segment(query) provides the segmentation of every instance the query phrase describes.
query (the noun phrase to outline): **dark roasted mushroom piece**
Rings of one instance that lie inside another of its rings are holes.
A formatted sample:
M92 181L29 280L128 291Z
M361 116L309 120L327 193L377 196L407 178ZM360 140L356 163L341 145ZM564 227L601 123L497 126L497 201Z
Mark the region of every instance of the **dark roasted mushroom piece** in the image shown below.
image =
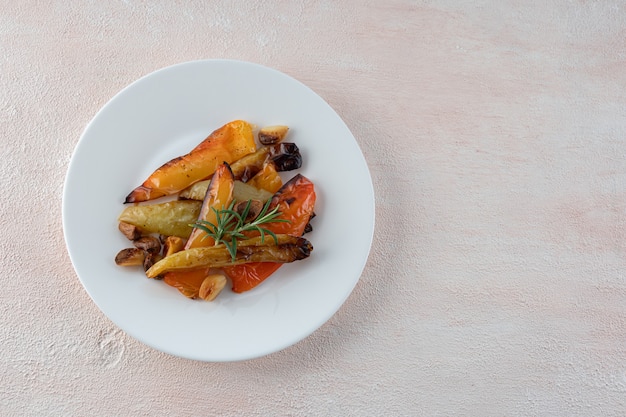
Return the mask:
M143 265L146 253L144 250L137 248L126 248L117 253L115 259L115 263L120 266L134 266Z
M242 215L249 201L250 207L246 217L243 221L247 223L253 221L259 214L263 208L263 202L252 199L254 200L242 201L235 205L234 209L238 214Z
M157 237L151 236L144 236L137 239L132 242L138 248L144 250L151 253L159 253L161 250L161 245L160 241Z
M270 146L269 158L274 164L278 172L299 169L302 164L302 158L298 146L294 143L286 142Z
M141 237L142 233L140 229L136 226L132 224L121 221L122 222L119 222L118 228L122 234L130 240L135 240Z
M164 258L163 257L163 256L157 252L145 252L146 254L143 264L143 267L144 271L148 271L154 264ZM158 280L163 279L163 275L159 275L155 277L153 278Z

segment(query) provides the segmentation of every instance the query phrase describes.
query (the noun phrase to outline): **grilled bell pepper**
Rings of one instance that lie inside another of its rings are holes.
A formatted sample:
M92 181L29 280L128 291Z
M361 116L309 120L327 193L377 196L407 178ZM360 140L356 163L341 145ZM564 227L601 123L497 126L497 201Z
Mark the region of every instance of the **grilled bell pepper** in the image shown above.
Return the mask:
M237 120L228 123L210 134L207 138L187 154L173 159L166 163L156 170L138 187L133 190L126 198L125 203L133 203L151 200L179 192L193 184L211 176L222 162L230 163L256 151L256 146L251 126L247 121Z
M288 234L296 236L302 235L308 222L313 214L316 197L313 183L301 174L297 174L280 188L272 198L270 205L270 210L278 205L281 215L276 218L289 220L289 222L269 223L263 226L277 234ZM233 292L240 293L252 289L262 282L280 267L282 263L258 262L223 268L225 272L231 279Z

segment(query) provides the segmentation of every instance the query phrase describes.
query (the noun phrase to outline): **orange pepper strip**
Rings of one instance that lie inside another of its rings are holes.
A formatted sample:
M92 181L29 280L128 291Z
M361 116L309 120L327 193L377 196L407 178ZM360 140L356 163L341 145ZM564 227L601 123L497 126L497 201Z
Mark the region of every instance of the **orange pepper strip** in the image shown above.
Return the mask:
M194 183L207 178L213 174L219 165L223 162L231 163L257 150L251 126L247 121L235 120L214 131L188 154L172 159L153 172L141 185L133 190L126 198L125 203L133 203L151 200L168 195L176 194Z

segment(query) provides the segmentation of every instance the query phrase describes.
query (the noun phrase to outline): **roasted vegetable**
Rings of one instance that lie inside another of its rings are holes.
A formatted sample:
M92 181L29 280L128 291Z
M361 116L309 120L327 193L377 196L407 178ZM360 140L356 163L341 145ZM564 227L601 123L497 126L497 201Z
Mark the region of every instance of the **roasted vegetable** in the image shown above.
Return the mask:
M203 201L206 194L206 191L211 180L203 180L196 183L185 189L179 193L179 198L185 200L196 200Z
M265 171L266 181L271 178L272 180L270 188L276 186L276 176L269 171L273 168L277 172L287 171L300 168L302 160L298 147L292 143L281 143L276 145L263 147L255 152L244 157L231 164L231 170L235 179L245 183L250 180L261 171ZM179 198L186 199L203 200L210 180L204 180L193 184L180 192ZM235 197L239 202L239 197ZM276 191L270 191L271 194Z
M135 240L141 237L142 233L140 229L136 226L132 224L124 222L119 222L118 228L122 234L128 238L130 240Z
M218 167L210 182L200 211L196 220L198 220L216 223L216 215L215 211L229 206L233 197L234 179L232 173L228 164L224 163ZM165 281L167 284L175 287L185 295L191 298L197 297L203 281L210 273L208 268L203 271L188 272L184 271L170 272L166 274ZM205 232L198 228L194 228L185 246L185 250L197 247L210 246L214 244L215 240Z
M233 197L234 200L239 201L256 200L265 201L273 196L273 193L255 187L238 180L234 182ZM180 197L184 199L200 200L204 200L210 180L206 180L197 183L180 193Z
M160 253L154 252L145 252L145 258L143 263L143 267L144 271L148 271L152 266L163 258L163 257ZM162 277L160 276L158 276L153 278L157 279L161 279Z
M277 172L273 163L266 163L259 172L252 177L246 184L248 184L258 189L265 190L272 194L276 193L280 189L283 184L281 178Z
M161 244L158 238L151 236L143 236L133 241L134 246L138 248L146 251L152 253L160 253L161 249Z
M192 229L189 225L197 219L202 204L198 201L192 200L179 200L156 204L129 206L124 209L119 217L120 221L136 226L149 233L157 233L168 236L176 236L187 238L191 235Z
M256 219L262 211L264 204L261 200L248 199L250 200L240 201L234 206L234 210L240 215L245 223L249 223Z
M197 219L216 224L216 215L215 210L219 210L229 206L233 198L234 178L231 170L228 164L225 163L220 165L211 180L207 191L199 214ZM216 242L202 230L198 228L194 228L185 246L186 249L203 246L210 246Z
M302 158L299 149L295 143L286 143L286 142L270 146L269 160L272 161L277 171L282 172L294 170L300 168L302 164Z
M123 210L119 217L119 230L136 246L119 251L115 260L118 265L141 265L149 278L162 279L187 297L213 301L227 284L227 276L231 279L233 291L239 293L254 288L285 263L308 258L314 246L301 235L312 229L310 223L316 198L313 183L299 174L283 185L279 173L300 168L303 162L298 147L293 143L283 142L289 130L288 126L277 125L263 127L258 133L258 140L263 146L257 150L250 123L241 120L235 120L217 129L188 153L173 159L158 168L126 197L125 203L142 203L162 197L178 195L178 200L155 204L136 204Z
M197 270L187 271L181 271L166 273L165 272L163 281L167 284L177 289L183 295L188 298L194 299L198 297L200 288L205 279L210 275L210 268L202 268Z
M264 145L271 145L276 144L283 141L289 129L287 126L281 125L275 125L273 126L268 126L261 129L258 134L258 138L260 143Z
M235 178L236 179L245 182L248 180L259 171L267 159L270 149L267 147L262 147L253 153L245 156L231 164L231 169Z
M251 178L268 162L272 162L278 172L288 171L300 168L302 163L302 158L298 147L293 143L280 143L275 145L265 146L261 148L254 153L246 156L230 165L236 179L246 182Z
M212 175L222 162L234 162L246 155L255 152L256 148L251 125L243 120L236 120L223 126L212 133L201 143L189 153L171 160L153 172L143 184L135 189L127 196L125 203L142 202L177 193L196 182L207 178Z
M233 199L240 202L251 200L258 200L263 202L273 197L273 193L268 191L240 181L235 181L235 184L233 192Z
M268 224L267 228L275 233L290 234L298 236L302 235L313 213L316 197L313 183L299 173L286 183L273 197L270 207L278 206L281 213L280 218L289 220L289 222ZM238 293L252 289L268 277L280 267L280 263L263 262L265 263L252 263L224 268L227 275L231 278L233 291Z
M217 268L248 263L257 262L287 263L307 258L313 249L311 243L305 238L288 235L277 235L277 242L268 237L264 239L257 237L239 241L234 262L226 246L222 244L208 247L198 247L181 251L162 259L150 268L145 275L151 278L157 277L165 272L176 271L182 271L206 268Z
M213 274L206 277L202 283L199 290L198 297L206 301L213 301L222 290L226 286L227 280L225 276L220 274Z
M167 236L164 241L163 246L163 256L165 257L184 249L186 242L185 240L177 236Z
M115 263L120 266L135 266L143 264L145 258L146 252L141 249L137 248L126 248L117 253L115 259Z

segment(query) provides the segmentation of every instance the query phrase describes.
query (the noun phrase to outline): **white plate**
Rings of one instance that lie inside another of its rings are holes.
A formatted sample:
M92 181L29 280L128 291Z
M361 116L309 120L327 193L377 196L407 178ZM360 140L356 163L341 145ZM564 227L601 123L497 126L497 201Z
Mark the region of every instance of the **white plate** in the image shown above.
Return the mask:
M73 265L85 289L100 309L118 326L133 337L158 350L182 357L206 361L237 361L263 356L290 346L314 332L338 310L356 285L368 257L374 228L374 193L368 168L356 141L342 120L325 101L303 84L280 72L256 64L226 60L205 60L185 63L165 68L143 77L120 92L102 108L86 128L74 152L67 174L63 198L63 223L66 242ZM173 157L186 153L218 127L234 119L244 119L259 126L277 124L290 125L288 140L297 143L303 156L303 167L287 176L300 172L315 183L317 198L314 231L307 236L315 248L310 258L286 265L253 290L238 295L226 288L213 303L188 299L161 281L147 279L139 269L115 266L114 257L119 250L130 245L117 229L117 217L122 210L125 196L155 169Z

